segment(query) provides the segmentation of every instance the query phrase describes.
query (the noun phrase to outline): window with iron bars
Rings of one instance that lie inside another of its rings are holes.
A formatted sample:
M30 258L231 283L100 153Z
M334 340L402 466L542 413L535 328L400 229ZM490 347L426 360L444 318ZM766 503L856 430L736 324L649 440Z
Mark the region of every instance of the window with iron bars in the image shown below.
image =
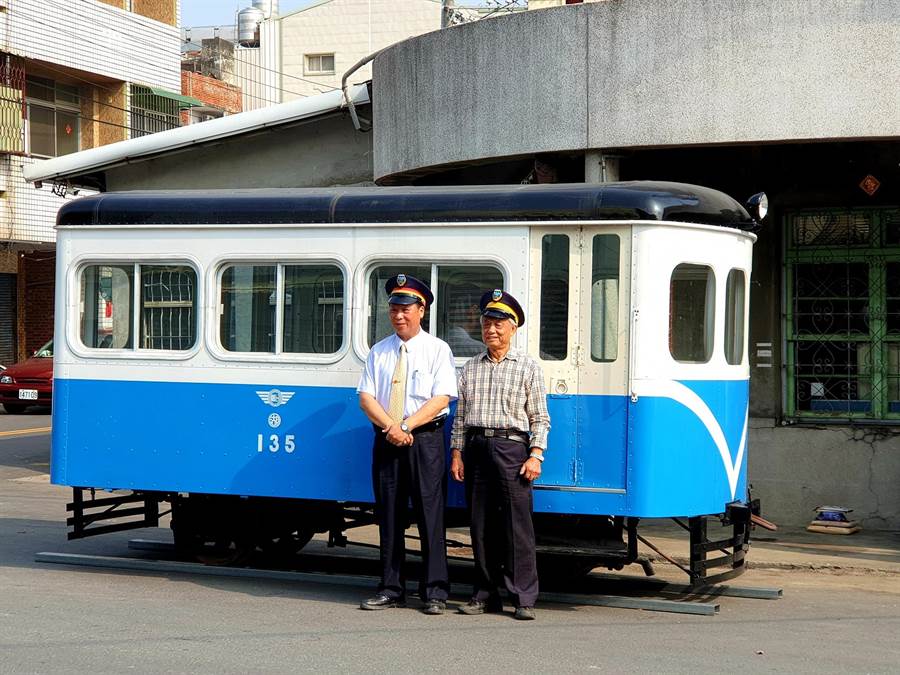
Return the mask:
M130 119L131 137L135 138L180 126L180 114L179 103L173 99L155 94L150 88L140 85L130 84Z
M193 269L185 266L163 265L140 265L140 279L142 287L141 304L141 347L145 349L184 350L191 348L195 341L195 297L196 275Z
M787 214L785 258L786 307L785 316L786 354L786 415L790 418L815 418L900 420L900 208L886 208L800 211Z

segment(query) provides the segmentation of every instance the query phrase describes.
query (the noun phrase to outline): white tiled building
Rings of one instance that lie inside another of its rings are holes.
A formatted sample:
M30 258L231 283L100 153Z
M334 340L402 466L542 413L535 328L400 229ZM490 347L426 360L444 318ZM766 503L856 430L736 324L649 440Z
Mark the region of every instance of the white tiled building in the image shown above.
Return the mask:
M440 0L321 0L304 8L265 20L260 25L259 47L235 49L236 82L247 94L244 101L245 110L333 90L340 87L342 75L358 61L381 48L413 36L440 29L442 6ZM350 78L350 83L359 83L371 79L371 65L365 65Z
M23 165L178 125L180 99L179 0L0 0L0 363L13 361L31 351L49 336L50 329L37 320L52 315L52 276L55 216L63 201L73 196L65 185L43 185L38 189L22 180Z

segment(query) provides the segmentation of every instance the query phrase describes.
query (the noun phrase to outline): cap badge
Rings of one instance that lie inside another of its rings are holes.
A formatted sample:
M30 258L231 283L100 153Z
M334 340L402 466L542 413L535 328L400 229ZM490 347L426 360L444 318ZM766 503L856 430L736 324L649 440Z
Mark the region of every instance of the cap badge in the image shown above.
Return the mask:
M407 281L407 277L403 274L398 274L396 280L397 284L401 287L405 285Z
M492 297L493 301L498 301L502 298L503 294L503 291L499 289L495 289L492 293Z

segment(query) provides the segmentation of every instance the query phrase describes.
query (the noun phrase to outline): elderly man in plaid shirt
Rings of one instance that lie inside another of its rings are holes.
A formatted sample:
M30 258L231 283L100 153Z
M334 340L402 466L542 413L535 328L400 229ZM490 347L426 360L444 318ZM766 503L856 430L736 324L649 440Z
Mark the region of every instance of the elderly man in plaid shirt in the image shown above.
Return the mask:
M539 477L550 424L542 370L534 359L511 347L514 335L525 319L521 305L508 293L498 289L485 293L481 299L482 337L487 350L471 358L462 369L458 384L458 405L451 438L451 476L458 481L465 481L471 520L471 530L476 576L473 597L459 612L471 615L503 610L499 589L504 585L516 607L515 618L523 620L535 619L534 607L538 594L534 528L532 522L532 481Z

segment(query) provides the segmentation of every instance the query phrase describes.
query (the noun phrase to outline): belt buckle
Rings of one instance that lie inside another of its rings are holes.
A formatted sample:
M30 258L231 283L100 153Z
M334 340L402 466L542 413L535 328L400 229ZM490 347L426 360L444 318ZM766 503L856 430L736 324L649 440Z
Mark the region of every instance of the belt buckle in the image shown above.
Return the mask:
M489 438L494 436L496 431L492 428L485 428L484 431L484 436Z

